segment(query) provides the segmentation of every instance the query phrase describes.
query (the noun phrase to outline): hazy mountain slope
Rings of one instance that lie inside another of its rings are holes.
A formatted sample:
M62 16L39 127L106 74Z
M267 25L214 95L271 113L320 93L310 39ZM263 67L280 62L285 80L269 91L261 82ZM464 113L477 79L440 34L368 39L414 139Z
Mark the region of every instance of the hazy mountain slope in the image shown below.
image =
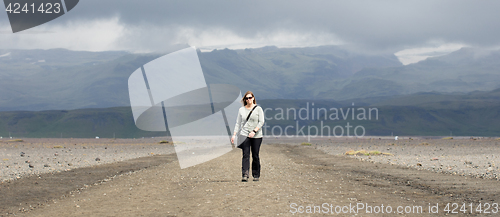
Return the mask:
M162 55L154 54L142 55L123 52L81 52L55 49L53 50L5 50L0 52L0 101L0 111L17 110L37 110L91 108L97 108L129 105L128 90L128 78L130 74L142 65ZM368 55L354 54L333 46L309 48L280 49L273 47L267 47L258 49L232 50L217 50L206 53L199 53L200 61L204 71L207 83L227 83L236 85L244 91L253 90L262 98L316 98L320 92L329 90L335 87L334 83L350 76L364 67L376 67L401 65L393 55Z
M442 92L467 92L479 90L487 91L500 87L500 51L487 51L469 48L462 48L462 49L444 56L431 58L417 63L399 67L383 68L366 68L356 73L351 79L351 83L367 79L381 79L394 82L405 87L399 94L406 94L418 92L429 92L433 91Z
M453 92L488 91L500 87L500 51L489 51L467 48L439 57L432 58L415 64L403 66L393 54L383 55L372 55L356 53L336 46L323 46L308 48L285 48L267 47L255 49L235 50L226 49L209 52L199 52L199 58L208 84L224 83L236 85L243 91L252 90L262 99L309 99L342 100L401 95L423 92ZM121 106L128 106L129 102L127 81L130 74L142 65L162 55L160 54L131 54L123 52L80 52L57 49L55 50L6 50L0 51L0 111L19 110L36 110L94 108Z
M0 58L0 110L34 110L69 109L95 107L110 107L118 105L125 105L128 98L127 84L128 76L141 65L149 61L157 56L132 55L125 52L78 52L58 49L43 51L39 50L31 51L15 50L7 52L9 55Z
M337 83L341 82L350 77L356 72L366 67L377 67L400 66L401 64L394 55L368 55L352 53L334 46L324 46L312 48L286 48L266 47L258 49L232 50L215 50L211 52L200 54L200 60L208 83L223 83L230 82L238 86L243 90L252 90L261 96L267 98L321 98L320 93L337 89Z

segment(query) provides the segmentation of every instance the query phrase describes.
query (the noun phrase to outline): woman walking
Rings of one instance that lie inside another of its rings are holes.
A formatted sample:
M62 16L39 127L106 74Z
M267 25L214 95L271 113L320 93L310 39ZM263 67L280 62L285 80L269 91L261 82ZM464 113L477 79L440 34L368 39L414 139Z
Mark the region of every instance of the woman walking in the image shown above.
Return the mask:
M264 113L261 107L256 104L256 100L254 95L251 91L247 91L242 99L243 105L239 110L233 136L232 135L231 141L233 144L238 132L245 138L244 141L238 141L241 145L237 147L242 149L243 156L242 159L242 181L246 182L249 178L250 160L250 151L252 155L252 171L253 181L258 181L260 176L260 170L261 168L259 156L259 152L262 141L263 134L261 129L264 124Z

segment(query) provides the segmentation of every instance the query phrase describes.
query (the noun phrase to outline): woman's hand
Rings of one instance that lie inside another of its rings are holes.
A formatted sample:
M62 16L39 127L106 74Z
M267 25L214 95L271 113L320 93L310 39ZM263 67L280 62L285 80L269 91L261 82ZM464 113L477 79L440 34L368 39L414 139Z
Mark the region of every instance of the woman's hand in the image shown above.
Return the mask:
M234 134L231 138L231 143L234 144L235 135Z
M250 132L248 136L249 138L253 138L255 136L255 132L251 131L253 132Z

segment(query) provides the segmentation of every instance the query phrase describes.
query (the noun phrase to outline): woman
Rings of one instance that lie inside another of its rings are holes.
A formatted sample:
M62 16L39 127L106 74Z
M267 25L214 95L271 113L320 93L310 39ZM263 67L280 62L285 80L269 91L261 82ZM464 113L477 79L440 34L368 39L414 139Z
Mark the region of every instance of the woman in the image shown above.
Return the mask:
M252 171L253 181L258 181L260 176L260 168L261 170L259 155L259 151L262 141L263 134L261 129L264 124L264 113L261 107L256 104L256 100L254 95L251 91L247 91L242 100L243 106L239 110L233 136L232 135L231 142L233 143L238 132L246 138L240 147L242 150L243 155L242 162L242 181L245 182L249 180L250 152L252 153ZM239 125L243 124L243 126Z

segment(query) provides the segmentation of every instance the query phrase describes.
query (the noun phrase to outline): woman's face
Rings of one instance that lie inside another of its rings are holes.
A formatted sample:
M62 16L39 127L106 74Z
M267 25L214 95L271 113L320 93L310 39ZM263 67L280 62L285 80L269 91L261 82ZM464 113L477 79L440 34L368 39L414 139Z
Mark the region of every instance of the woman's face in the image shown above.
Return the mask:
M245 98L245 99L248 105L249 104L253 104L253 98L252 94L247 94Z

